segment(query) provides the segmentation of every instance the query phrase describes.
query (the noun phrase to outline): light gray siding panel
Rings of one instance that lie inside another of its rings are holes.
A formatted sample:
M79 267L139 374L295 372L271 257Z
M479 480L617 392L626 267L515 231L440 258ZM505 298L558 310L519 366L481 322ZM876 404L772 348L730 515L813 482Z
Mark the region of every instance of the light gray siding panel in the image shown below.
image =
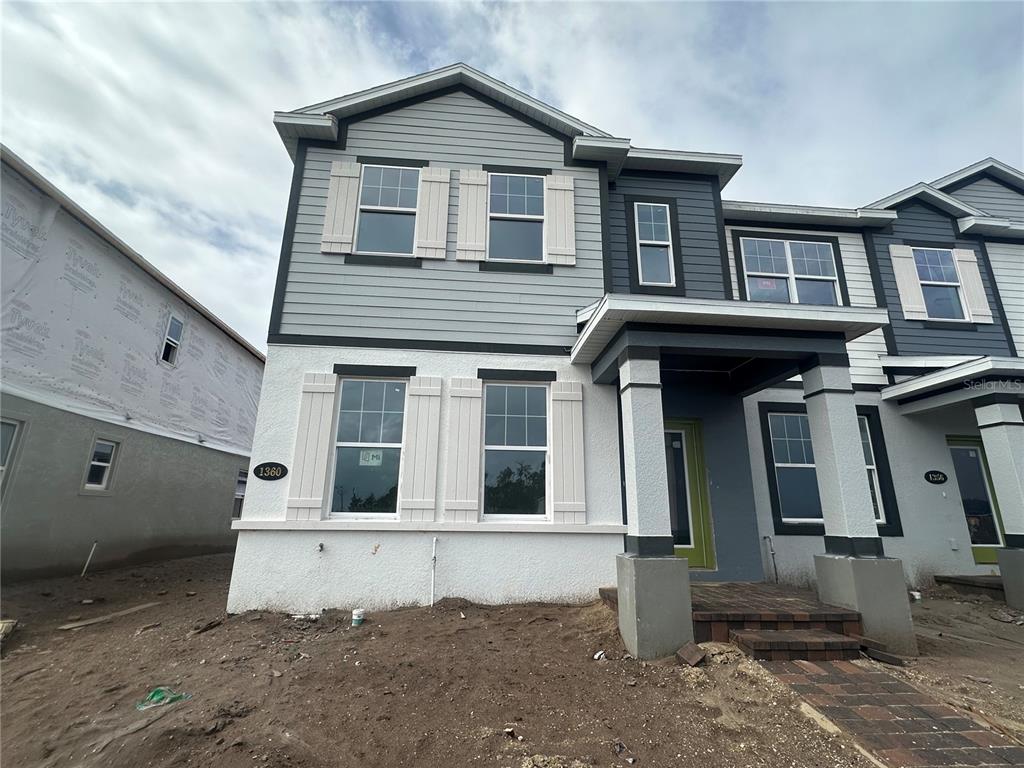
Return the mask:
M1024 221L1024 194L1012 189L993 179L985 177L949 194L966 203L997 217L1003 217L1020 221Z
M602 296L603 288L600 191L597 169L564 166L564 142L460 91L349 125L345 151L311 146L306 153L280 328L281 333L367 338L571 346L576 337L575 311ZM425 261L419 269L344 264L344 257L319 252L332 160L354 160L359 156L423 159L434 165L452 167L445 260ZM553 275L480 272L476 263L455 262L460 169L477 169L487 164L550 168L575 178L576 266L555 266Z
M1024 244L998 243L988 242L986 246L1005 313L1018 354L1024 349Z
M870 274L863 237L859 233L839 232L805 231L811 235L826 235L838 238L844 272L851 306L860 307L876 307L877 303ZM880 367L879 356L887 353L885 339L881 330L877 330L847 344L851 367L851 376L855 383L887 384L887 380ZM798 236L804 230L751 227L735 227L726 226L726 242L729 255L730 282L733 294L738 296L738 281L732 234L733 229L764 232L766 236L787 237Z

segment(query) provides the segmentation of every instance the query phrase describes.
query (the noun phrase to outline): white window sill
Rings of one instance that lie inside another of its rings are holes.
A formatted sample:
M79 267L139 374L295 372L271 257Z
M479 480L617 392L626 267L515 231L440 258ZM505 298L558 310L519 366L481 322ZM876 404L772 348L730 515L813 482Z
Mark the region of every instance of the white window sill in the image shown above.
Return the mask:
M473 523L370 520L341 520L335 518L316 520L233 520L232 530L287 530L411 531L422 531L508 533L543 533L622 534L626 532L626 526L619 524L572 524L504 522L481 522Z

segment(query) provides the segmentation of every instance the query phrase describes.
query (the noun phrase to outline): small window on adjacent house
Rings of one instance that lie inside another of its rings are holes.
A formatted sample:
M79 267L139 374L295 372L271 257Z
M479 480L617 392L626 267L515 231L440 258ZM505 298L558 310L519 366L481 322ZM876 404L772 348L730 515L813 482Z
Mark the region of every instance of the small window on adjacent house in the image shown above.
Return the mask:
M176 363L183 333L183 322L172 314L169 319L164 342L161 354L161 360L169 365L174 366Z
M398 483L403 435L406 386L405 381L345 379L342 383L336 445L335 468L331 509L331 514L394 514L397 510Z
M669 221L670 209L668 205L636 202L634 206L639 281L641 285L660 286L675 286L675 281L672 246Z
M2 489L9 468L14 457L14 453L21 426L20 422L8 419L4 419L0 421L0 489Z
M547 386L537 385L487 384L485 392L484 489L483 509L486 515L546 515L547 403Z
M238 471L236 481L236 485L232 515L233 520L241 518L242 510L247 484L248 471L244 469Z
M923 294L928 317L938 319L961 320L965 319L961 294L961 283L952 251L947 249L913 248L914 259Z
M489 175L489 221L487 258L493 260L524 261L543 261L544 184L543 177L535 176L496 174Z
M364 165L362 171L356 242L356 249L358 253L388 255L413 255L419 175L419 169Z
M741 238L742 259L745 275L747 296L750 301L793 303L816 305L839 305L838 275L831 243L752 238Z
M87 471L84 487L90 490L105 490L109 488L114 463L117 454L118 444L112 441L104 439L95 439L90 460Z

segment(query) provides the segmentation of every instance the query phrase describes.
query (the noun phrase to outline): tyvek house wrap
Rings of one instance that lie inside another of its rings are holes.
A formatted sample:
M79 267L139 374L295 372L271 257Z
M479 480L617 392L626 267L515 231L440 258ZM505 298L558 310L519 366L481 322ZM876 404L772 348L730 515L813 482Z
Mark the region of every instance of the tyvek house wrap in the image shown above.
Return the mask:
M262 374L261 363L169 290L6 166L2 176L2 228L0 348L0 390L95 418L197 442L200 436L207 446L244 454L250 451ZM159 362L170 313L186 324L174 367Z

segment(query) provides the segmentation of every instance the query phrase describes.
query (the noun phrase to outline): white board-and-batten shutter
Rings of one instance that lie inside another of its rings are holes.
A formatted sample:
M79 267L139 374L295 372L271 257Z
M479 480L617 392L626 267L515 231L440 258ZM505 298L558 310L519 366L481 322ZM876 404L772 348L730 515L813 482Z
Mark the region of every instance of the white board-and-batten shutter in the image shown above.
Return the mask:
M982 280L976 254L973 249L953 249L953 255L960 273L962 292L970 320L976 323L993 324L993 315L986 294Z
M551 460L553 487L553 523L586 524L583 418L582 384L578 382L564 382L556 381L551 384L551 433L552 437Z
M289 474L290 480L286 517L290 520L317 520L322 517L327 483L327 474L331 459L331 452L334 441L333 433L335 398L337 378L334 374L306 373L303 378L296 442Z
M418 192L415 253L418 258L445 259L445 253L448 227L449 193L451 171L447 168L425 167L420 170L420 176Z
M336 160L332 161L326 211L322 235L321 251L325 253L346 254L352 253L354 245L356 216L359 196L360 166L356 163Z
M426 377L414 376L408 382L405 421L405 433L402 460L402 475L399 498L399 512L401 520L418 521L433 521L436 504L442 382L441 377Z
M483 383L479 378L454 378L449 381L449 426L444 507L445 520L451 522L475 522L479 519L481 490L482 425Z
M898 245L890 245L889 249L894 275L898 290L903 314L906 320L927 320L928 316L922 289L912 248L908 246Z
M551 175L545 176L545 199L544 238L547 263L558 265L575 265L576 245L574 199L574 178L570 176Z
M459 171L458 210L456 256L458 260L480 261L485 260L488 223L488 173L482 170L463 169Z

